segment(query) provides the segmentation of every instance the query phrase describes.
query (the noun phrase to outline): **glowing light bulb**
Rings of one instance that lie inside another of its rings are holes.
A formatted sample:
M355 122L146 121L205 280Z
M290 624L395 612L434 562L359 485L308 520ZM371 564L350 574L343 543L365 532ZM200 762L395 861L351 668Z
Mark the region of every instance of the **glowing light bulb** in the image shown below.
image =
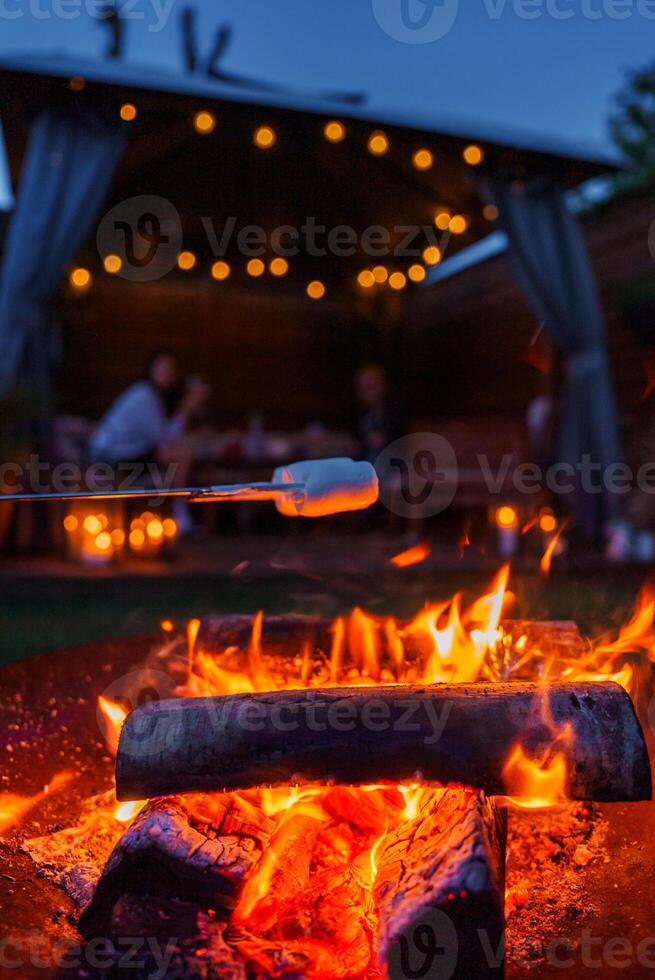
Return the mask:
M341 122L334 120L327 122L324 128L324 135L327 140L333 143L341 142L346 137L346 131L345 127Z
M371 154L380 156L386 154L389 148L389 142L388 138L384 132L379 130L372 133L368 141L368 149Z
M309 283L306 290L308 297L314 300L320 300L325 294L325 285L319 280L314 280Z
M253 277L257 277L261 276L265 272L265 268L264 264L262 260L257 258L252 258L247 264L247 273Z
M130 103L125 103L120 107L119 114L121 119L126 122L130 122L137 118L138 111L134 104Z
M214 279L218 281L222 281L228 278L230 274L230 267L227 262L220 260L214 263L211 268L211 274Z
M193 122L194 127L199 134L206 135L212 132L216 126L216 118L211 112L204 110L196 113Z
M484 153L480 146L472 144L465 148L463 155L465 162L471 166L477 166L481 164L484 158Z
M275 131L269 126L259 126L255 132L253 138L256 146L262 149L269 149L275 144L277 137Z
M434 160L433 154L430 150L423 148L416 150L412 158L412 161L415 168L423 171L429 169L433 166Z

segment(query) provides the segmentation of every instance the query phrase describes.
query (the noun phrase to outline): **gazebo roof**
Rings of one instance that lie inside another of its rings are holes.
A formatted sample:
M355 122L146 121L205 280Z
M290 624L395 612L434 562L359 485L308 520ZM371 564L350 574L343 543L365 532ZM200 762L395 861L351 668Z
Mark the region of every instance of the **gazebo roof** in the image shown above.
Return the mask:
M0 72L68 79L74 76L80 76L91 82L125 88L227 102L240 102L332 117L337 112L343 117L379 125L386 125L469 141L483 142L489 145L518 149L528 153L558 157L607 169L622 165L619 156L597 145L534 131L481 121L463 120L431 108L408 113L367 106L365 93L312 92L280 88L276 91L221 81L198 73L186 74L171 72L121 59L74 56L67 52L57 50L46 53L30 52L0 55Z
M231 284L240 279L254 287L246 272L246 257L235 241L240 227L260 226L268 238L264 262L271 260L270 235L284 225L300 229L310 220L324 229L353 228L357 244L350 255L322 244L317 255L305 248L289 260L289 273L275 282L266 275L262 280L282 290L315 279L359 295L358 274L377 265L406 274L412 265L424 263L425 248L438 244L441 253L451 257L493 232L493 212L486 208L484 168L521 180L531 174L550 173L571 189L617 165L606 153L528 134L466 124L418 112L408 116L371 110L353 94L268 90L255 81L218 80L198 74L178 75L121 60L81 58L57 52L0 57L0 77L13 93L2 109L12 174L18 174L26 130L25 118L40 105L69 100L100 99L112 114L126 100L136 105L139 117L131 124L127 151L113 184L109 206L136 195L157 194L172 202L181 216L185 247L199 258L192 274L207 276L216 256L207 238L207 218L219 238L227 220L236 219L234 234L224 255L232 268ZM362 242L367 230L380 227L390 232L389 251L373 254ZM202 137L194 130L193 119L201 108L216 116L216 129ZM271 126L278 139L265 151L253 146L253 134L259 125ZM367 145L372 133L382 128L388 139L388 153L372 156ZM337 119L345 125L346 138L334 144L324 138L325 122ZM457 234L435 229L435 215L464 216ZM467 165L462 154L471 143L481 148L482 166ZM433 165L421 171L412 160L419 147L432 153ZM410 228L415 229L403 253L400 247Z

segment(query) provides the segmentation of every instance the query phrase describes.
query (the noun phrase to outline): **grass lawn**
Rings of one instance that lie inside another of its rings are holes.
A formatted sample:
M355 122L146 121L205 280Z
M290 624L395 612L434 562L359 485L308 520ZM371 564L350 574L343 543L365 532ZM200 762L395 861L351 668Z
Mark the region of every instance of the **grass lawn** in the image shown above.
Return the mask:
M377 613L414 614L426 601L445 598L461 588L470 596L484 590L491 578L489 571L431 572L428 576L417 569L409 569L401 578L396 574L380 578L322 582L287 574L247 582L227 577L209 576L114 578L5 578L0 585L0 663L82 643L155 632L163 617L181 625L188 618L212 611L254 612L261 608L269 614L294 610L332 615L358 605ZM640 569L608 569L602 572L574 572L560 570L547 582L535 574L513 573L510 583L518 598L513 614L534 618L575 619L587 634L622 623L633 604L644 574Z

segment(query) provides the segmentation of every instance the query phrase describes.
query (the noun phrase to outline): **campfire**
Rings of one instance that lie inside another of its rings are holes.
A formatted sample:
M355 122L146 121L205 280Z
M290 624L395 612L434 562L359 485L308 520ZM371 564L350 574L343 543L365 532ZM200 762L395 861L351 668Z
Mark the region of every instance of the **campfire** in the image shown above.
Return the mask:
M23 843L35 862L56 870L81 907L79 929L86 938L159 934L178 937L176 975L251 977L363 978L432 975L471 977L502 975L505 925L521 913L540 841L535 819L553 821L545 840L579 868L594 860L603 842L594 802L651 799L650 766L640 722L652 689L654 597L644 591L633 616L616 637L587 642L572 623L511 620L507 568L503 568L488 593L467 604L460 597L422 610L409 622L375 616L358 609L333 621L304 617L218 616L190 622L184 637L172 631L131 682L99 699L99 717L116 762L118 805L107 794L90 802L82 824ZM0 814L8 827L33 801L4 800ZM521 859L521 873L506 881L506 849Z

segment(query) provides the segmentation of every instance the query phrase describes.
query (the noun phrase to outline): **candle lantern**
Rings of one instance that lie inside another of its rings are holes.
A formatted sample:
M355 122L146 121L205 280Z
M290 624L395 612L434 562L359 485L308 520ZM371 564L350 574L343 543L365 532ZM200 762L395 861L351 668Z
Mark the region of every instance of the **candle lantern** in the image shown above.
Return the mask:
M124 528L124 507L121 501L104 501L80 500L70 502L63 524L66 534L67 555L74 560L97 565L108 565L120 558L124 550L126 534Z

